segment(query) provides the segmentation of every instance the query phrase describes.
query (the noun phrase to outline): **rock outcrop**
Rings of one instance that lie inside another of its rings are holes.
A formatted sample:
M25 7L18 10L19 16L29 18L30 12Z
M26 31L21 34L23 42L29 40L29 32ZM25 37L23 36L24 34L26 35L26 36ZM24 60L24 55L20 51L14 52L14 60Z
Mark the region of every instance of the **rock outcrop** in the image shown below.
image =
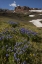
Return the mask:
M22 6L18 6L14 8L16 9L13 11L18 12L26 12L30 10L30 8L25 6L21 7Z

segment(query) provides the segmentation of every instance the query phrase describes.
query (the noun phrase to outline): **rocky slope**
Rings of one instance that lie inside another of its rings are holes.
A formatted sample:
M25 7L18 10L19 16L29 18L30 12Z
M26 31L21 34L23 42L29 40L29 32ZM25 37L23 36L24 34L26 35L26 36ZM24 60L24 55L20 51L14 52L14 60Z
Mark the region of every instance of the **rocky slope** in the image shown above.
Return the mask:
M16 7L15 8L14 12L20 12L18 13L23 12L21 13L28 12L30 10L42 10L37 8L31 8L26 6L20 7L22 6L18 6Z

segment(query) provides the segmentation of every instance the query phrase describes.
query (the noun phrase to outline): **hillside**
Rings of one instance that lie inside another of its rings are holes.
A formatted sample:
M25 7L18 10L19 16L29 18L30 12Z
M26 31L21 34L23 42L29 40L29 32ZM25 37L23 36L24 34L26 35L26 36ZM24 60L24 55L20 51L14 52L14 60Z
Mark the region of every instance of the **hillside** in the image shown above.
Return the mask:
M14 13L14 10L8 10L4 9L6 10L1 9L0 12L0 64L42 64L42 12L32 12L28 11L30 10L29 6L26 10L21 10L23 11L18 10L18 12L16 8ZM25 9L25 8L26 7L22 8Z

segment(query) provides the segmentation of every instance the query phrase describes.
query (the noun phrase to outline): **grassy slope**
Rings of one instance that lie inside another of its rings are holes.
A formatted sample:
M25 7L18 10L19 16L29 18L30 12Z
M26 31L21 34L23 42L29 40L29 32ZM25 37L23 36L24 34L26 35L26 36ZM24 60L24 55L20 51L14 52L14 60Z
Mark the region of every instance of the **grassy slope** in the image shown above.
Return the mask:
M32 30L40 34L39 34L42 37L42 28L38 28L31 23L27 22L32 19L31 18L28 19L28 17L25 16L24 17L22 17L22 19L20 18L21 19L17 18L16 16L15 19L14 18L10 18L10 17L4 17L4 16L0 16L0 32L3 31L5 28L9 28L12 27L10 25L6 23L7 21L12 20L16 22L19 22L20 23L20 26L18 28L23 27L27 29L29 29ZM42 43L31 42L31 43L35 49L42 50ZM20 39L22 40L22 37L21 37L17 35L18 38L17 38L20 41ZM17 20L17 19L19 19ZM25 17L25 18L24 18ZM16 29L17 29L17 28ZM42 58L42 57L41 58Z
M6 17L0 16L0 31L4 30L6 28L10 28L9 24L5 23L10 20L17 22L21 23L20 24L20 27L24 27L25 28L36 32L39 33L39 34L42 38L42 28L38 28L31 23L30 23L28 19L28 21L24 20L21 21L20 19L16 20L16 19Z
M26 25L23 27L31 29L35 31L40 33L42 37L42 32L41 34L42 31L41 30L42 28L38 28L36 27L31 23L28 22L33 19L37 19L41 18L42 20L42 15L40 16L39 17L38 13L29 13L31 14L35 14L36 16L32 18L28 16L30 14L25 15L17 13L12 14L14 13L9 14L11 13L5 14L7 13L3 14L5 13L1 14L0 12L0 20L3 21L7 21L12 20L16 21L21 22L19 23ZM39 14L40 14L40 13L39 12ZM4 17L1 17L2 16ZM10 19L11 18L13 19ZM16 20L16 19L17 19L18 20ZM32 26L32 27L31 28L31 26ZM36 30L34 30L34 29L35 29Z

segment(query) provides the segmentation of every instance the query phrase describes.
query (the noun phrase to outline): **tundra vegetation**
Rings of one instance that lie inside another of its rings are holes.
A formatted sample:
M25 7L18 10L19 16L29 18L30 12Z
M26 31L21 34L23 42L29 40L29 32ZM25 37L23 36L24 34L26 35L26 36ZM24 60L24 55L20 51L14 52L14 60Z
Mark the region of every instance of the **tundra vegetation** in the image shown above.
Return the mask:
M0 64L42 64L42 27L39 27L39 28L35 26L31 23L30 24L29 20L34 19L27 16L29 15L19 16L18 14L16 15L15 16L15 20L12 16L12 19L10 15L10 17L8 16L9 17L3 16L1 14L0 19ZM38 16L37 17L38 19Z

